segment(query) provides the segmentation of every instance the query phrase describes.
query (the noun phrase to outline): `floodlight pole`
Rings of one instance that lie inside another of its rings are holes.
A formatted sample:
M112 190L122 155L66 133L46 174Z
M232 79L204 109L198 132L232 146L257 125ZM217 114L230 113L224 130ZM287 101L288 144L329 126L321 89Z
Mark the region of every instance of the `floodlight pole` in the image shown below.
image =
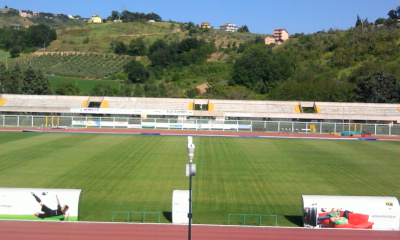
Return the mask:
M188 240L191 240L191 227L192 213L191 208L192 210L192 177L190 174L189 179L189 204L188 221ZM191 163L189 163L189 172L191 168Z
M196 172L196 167L194 163L191 161L193 161L195 146L193 143L193 140L191 136L188 136L188 143L187 147L189 163L186 167L186 175L189 176L189 203L188 222L188 240L191 240L191 229L192 211L192 176L195 176Z

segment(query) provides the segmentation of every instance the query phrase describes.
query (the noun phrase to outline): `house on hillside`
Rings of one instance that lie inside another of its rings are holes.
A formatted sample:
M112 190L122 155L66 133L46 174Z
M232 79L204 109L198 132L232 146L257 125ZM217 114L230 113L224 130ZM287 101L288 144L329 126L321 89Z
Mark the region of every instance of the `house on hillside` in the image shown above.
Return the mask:
M102 19L99 15L95 14L96 15L93 15L91 19L88 20L89 23L102 23Z
M6 13L10 12L11 9L9 8L2 8L4 9L0 9L0 13L4 14L8 14Z
M273 36L268 36L263 40L265 40L265 44L267 45L271 44L275 44L275 37Z
M275 40L279 43L277 43L278 45L285 41L289 39L290 35L285 29L276 29L274 30L274 34Z
M238 30L238 26L236 24L230 23L227 23L220 25L220 29L225 31L232 32L236 32Z
M13 13L11 14L15 15L19 14L19 10L11 8L6 7L1 9L0 8L0 13L3 14L8 14Z
M21 17L26 18L32 18L33 16L31 13L27 12L20 11L19 14Z
M211 22L201 22L201 28L211 28L210 23Z
M265 37L265 44L274 44L278 45L289 39L290 35L285 29L276 29L274 30L274 34L273 36L269 36Z

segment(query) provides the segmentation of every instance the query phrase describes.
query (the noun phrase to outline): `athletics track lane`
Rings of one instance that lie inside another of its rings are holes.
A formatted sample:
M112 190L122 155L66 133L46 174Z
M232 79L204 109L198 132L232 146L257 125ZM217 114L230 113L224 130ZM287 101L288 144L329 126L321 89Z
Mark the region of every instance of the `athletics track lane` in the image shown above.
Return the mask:
M70 128L66 129L48 128L29 128L7 127L0 127L0 131L14 131L35 132L58 133L85 133L100 134L143 135L163 135L186 136L190 135L193 136L204 136L227 137L249 137L272 138L281 138L304 139L320 139L343 140L379 140L400 141L400 136L373 136L364 138L351 136L335 136L327 134L303 133L288 133L284 134L267 132L222 131L214 131L178 130L150 129L129 129L123 128L119 129L111 128Z
M187 230L187 225L159 224L110 223L80 222L60 222L38 221L0 221L0 239L13 240L27 239L32 240L74 240L78 239L91 240L107 240L111 239L122 240L130 240L134 239L143 240L176 240L188 238ZM366 240L400 240L400 231L357 230L353 229L317 229L295 228L272 227L226 226L192 225L192 240L287 240L307 240L312 239L335 240L339 239Z

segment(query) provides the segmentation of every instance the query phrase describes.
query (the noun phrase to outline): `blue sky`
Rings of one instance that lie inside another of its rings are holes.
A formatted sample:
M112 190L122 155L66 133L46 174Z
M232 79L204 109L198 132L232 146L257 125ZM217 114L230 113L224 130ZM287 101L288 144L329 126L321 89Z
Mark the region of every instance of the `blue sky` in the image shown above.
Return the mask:
M181 22L187 22L191 21L197 24L204 22L210 22L213 27L218 29L221 24L229 22L234 23L239 26L247 25L251 33L272 34L275 28L284 28L290 33L311 33L332 28L347 29L354 26L358 15L363 19L367 18L370 22L374 22L377 18L387 18L388 11L400 5L400 0L203 0L197 1L185 0L68 0L0 0L0 8L6 6L22 10L79 15L83 17L90 17L94 14L98 14L103 18L110 16L113 10L120 12L124 9L132 12L155 13L159 15L166 21L171 20Z

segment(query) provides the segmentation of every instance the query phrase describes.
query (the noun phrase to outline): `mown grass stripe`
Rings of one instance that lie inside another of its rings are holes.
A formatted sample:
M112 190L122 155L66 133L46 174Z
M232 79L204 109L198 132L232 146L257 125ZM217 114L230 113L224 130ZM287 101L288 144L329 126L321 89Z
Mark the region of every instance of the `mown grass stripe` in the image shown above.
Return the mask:
M400 153L399 142L375 141L351 141L282 139L205 137L193 137L196 146L194 162L197 166L197 175L193 179L193 223L225 224L228 213L278 214L278 226L295 226L286 216L301 216L301 195L307 194L338 195L354 195L391 196L400 197L398 171L400 164L398 157ZM172 209L172 191L188 189L188 179L185 175L185 165L188 161L186 148L187 140L184 136L120 135L78 134L7 133L0 132L0 187L82 188L80 208L80 220L97 221L109 221L112 211L143 211L169 213ZM162 218L162 222L168 222L167 218Z

